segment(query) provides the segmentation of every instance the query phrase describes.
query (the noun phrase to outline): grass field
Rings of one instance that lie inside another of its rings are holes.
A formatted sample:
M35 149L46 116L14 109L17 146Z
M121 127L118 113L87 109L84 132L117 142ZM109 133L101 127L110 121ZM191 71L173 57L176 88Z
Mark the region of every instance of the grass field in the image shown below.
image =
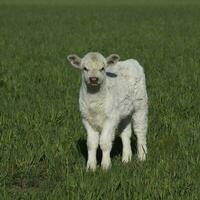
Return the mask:
M200 200L200 194L200 67L200 4L196 1L181 1L177 2L157 1L147 2L115 1L90 3L83 2L79 4L77 0L71 3L50 1L50 5L44 0L39 5L38 1L10 0L0 2L0 199L51 199L110 200L114 199L177 200ZM122 59L133 58L137 59L144 67L146 74L149 102L148 160L141 164L134 155L132 162L126 165L122 164L119 150L116 144L113 151L112 170L106 173L98 169L96 173L87 173L85 169L86 147L85 143L86 135L81 122L78 105L78 99L80 80L79 72L72 68L66 60L67 54L76 53L82 56L89 51L98 51L106 55L113 53L118 53Z

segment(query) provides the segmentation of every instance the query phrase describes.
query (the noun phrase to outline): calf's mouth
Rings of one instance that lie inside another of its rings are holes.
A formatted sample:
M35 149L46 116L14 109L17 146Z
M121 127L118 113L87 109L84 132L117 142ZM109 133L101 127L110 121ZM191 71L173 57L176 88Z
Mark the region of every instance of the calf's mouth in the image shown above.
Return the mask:
M99 83L99 78L94 76L93 77L89 77L89 84L91 84L93 86L97 86Z
M93 81L91 80L89 84L92 86L98 86L99 85L98 81Z

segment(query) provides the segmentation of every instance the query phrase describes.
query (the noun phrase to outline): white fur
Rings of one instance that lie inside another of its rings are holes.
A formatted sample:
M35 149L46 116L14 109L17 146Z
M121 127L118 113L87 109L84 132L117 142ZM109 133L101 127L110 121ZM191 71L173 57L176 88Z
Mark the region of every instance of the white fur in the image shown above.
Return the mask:
M146 89L145 77L143 69L137 61L133 59L118 62L113 65L106 68L106 77L101 84L99 90L96 92L92 92L88 90L86 82L83 79L81 88L79 101L81 114L83 119L83 123L87 131L87 138L88 154L87 169L96 170L96 151L99 143L102 150L103 155L101 164L102 168L106 170L111 167L110 153L115 135L116 131L120 132L123 146L122 159L123 162L127 162L131 160L132 154L130 142L131 133L132 133L131 127L133 127L135 135L137 136L137 147L139 160L145 160L147 151L146 143L147 125L148 101Z

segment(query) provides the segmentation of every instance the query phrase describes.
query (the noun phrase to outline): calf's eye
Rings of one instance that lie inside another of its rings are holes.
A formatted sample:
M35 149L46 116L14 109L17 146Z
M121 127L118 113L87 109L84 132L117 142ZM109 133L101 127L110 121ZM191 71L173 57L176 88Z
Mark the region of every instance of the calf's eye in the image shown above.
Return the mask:
M85 66L83 69L84 71L88 71L88 70Z
M100 71L104 71L105 69L103 66L100 70Z

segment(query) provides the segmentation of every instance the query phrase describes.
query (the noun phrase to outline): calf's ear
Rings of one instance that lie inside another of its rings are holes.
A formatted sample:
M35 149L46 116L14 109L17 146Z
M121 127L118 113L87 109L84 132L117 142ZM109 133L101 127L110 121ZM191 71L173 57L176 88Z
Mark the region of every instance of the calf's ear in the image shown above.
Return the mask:
M113 65L117 63L120 59L120 56L116 54L112 54L106 58L108 66L109 65Z
M81 58L75 54L70 54L72 55L68 55L67 58L69 62L70 62L72 66L76 68L81 69Z

